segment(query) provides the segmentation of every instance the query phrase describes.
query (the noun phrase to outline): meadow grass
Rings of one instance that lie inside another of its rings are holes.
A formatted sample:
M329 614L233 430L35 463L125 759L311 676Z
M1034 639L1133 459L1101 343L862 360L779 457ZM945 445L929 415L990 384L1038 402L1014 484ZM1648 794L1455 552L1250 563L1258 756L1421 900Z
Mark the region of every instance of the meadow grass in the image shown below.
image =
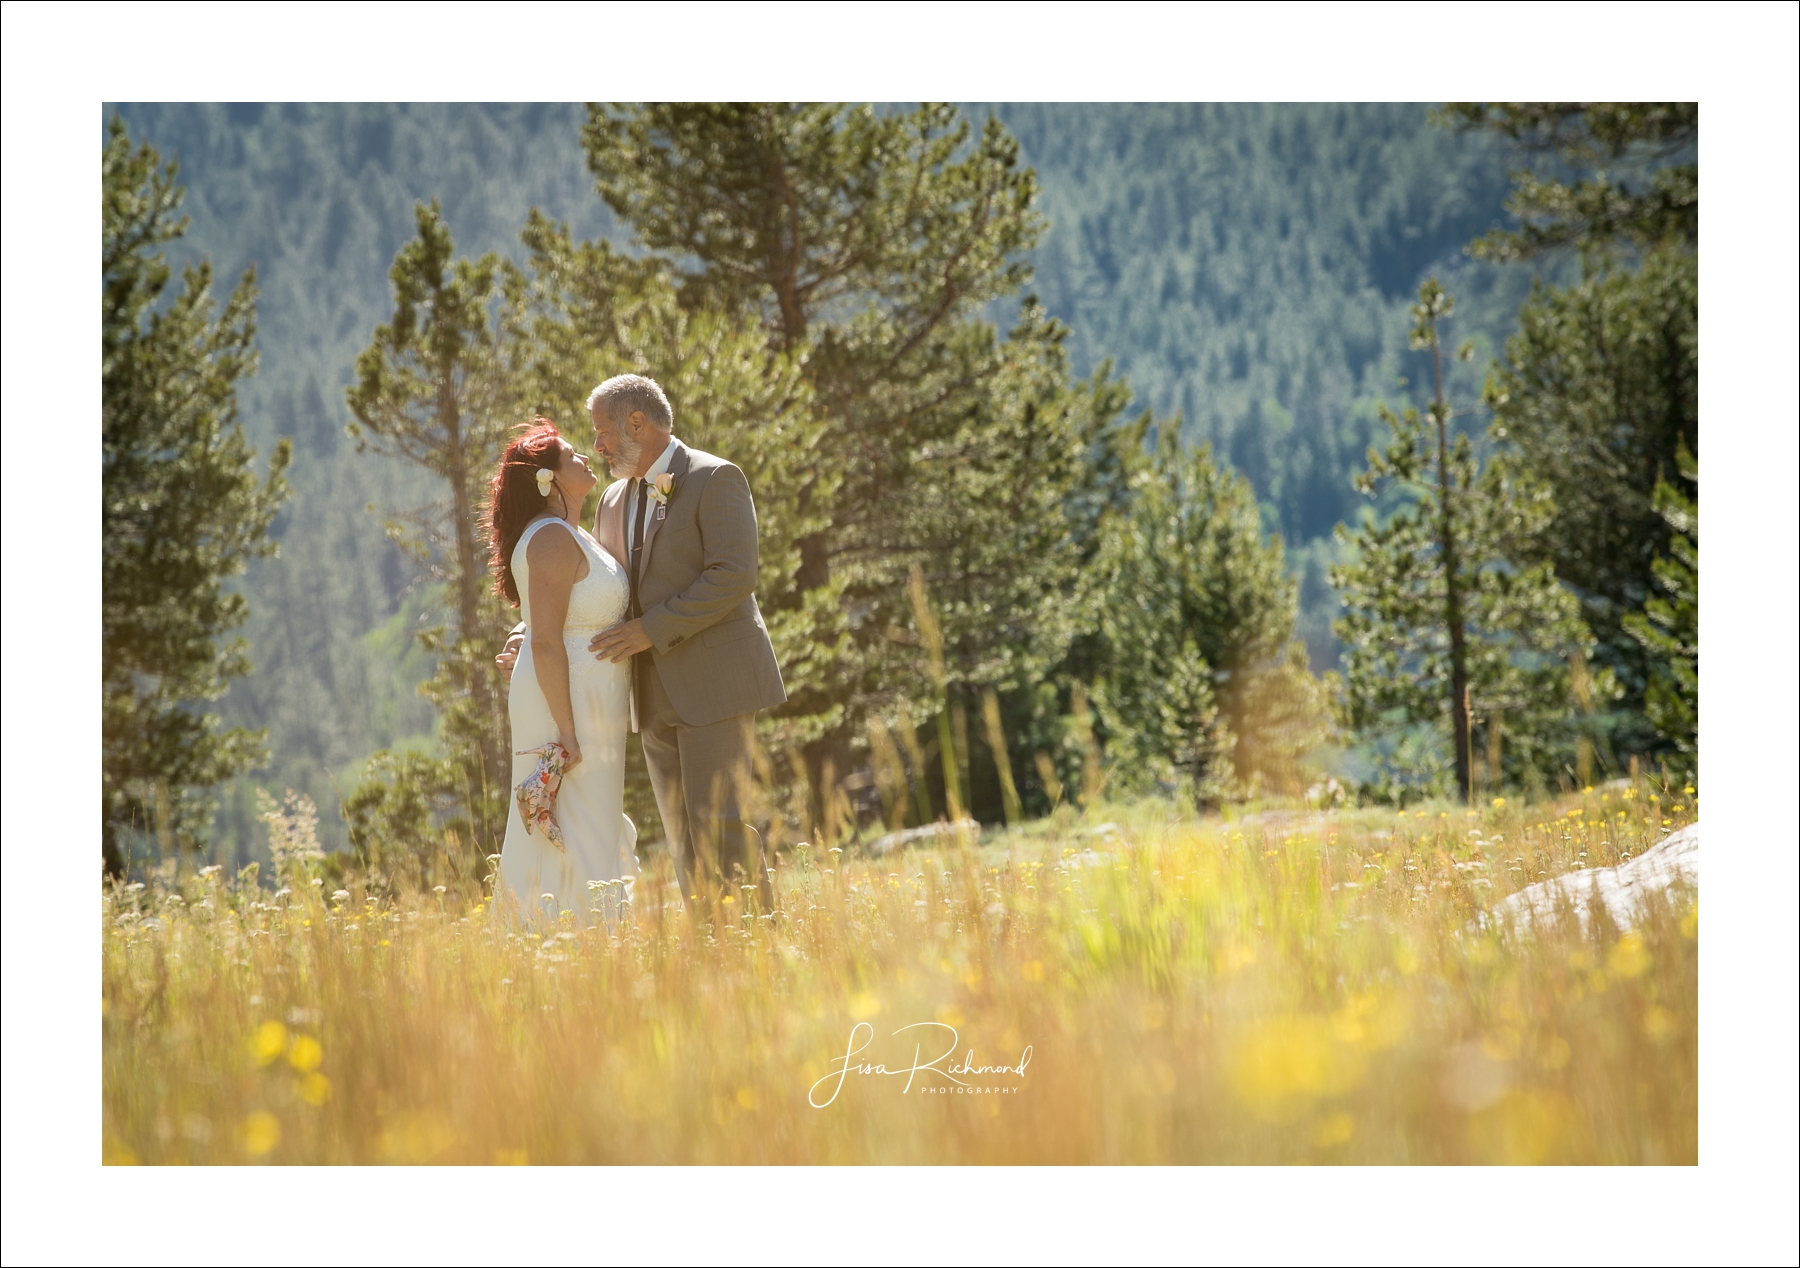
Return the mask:
M876 858L796 848L779 862L779 916L698 924L683 911L660 859L647 869L626 916L612 924L527 928L497 911L481 885L331 891L294 873L278 894L212 870L108 889L103 899L103 1160L115 1163L1694 1163L1697 1159L1697 908L1692 891L1670 890L1623 932L1603 912L1524 930L1481 918L1506 894L1543 877L1616 863L1698 816L1692 792L1637 783L1544 802L1199 818L1158 803L1098 806L982 838ZM910 1075L861 1072L923 1065L945 1046L954 1027L956 1055ZM854 1034L868 1041L835 1084Z

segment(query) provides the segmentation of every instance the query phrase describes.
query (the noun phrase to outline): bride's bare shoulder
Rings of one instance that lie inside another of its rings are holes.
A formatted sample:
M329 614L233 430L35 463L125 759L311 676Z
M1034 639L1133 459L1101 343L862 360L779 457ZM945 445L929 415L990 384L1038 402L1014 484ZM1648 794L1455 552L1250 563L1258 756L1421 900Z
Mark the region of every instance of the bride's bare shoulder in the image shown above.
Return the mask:
M575 535L579 528L564 521L546 517L540 524L560 524L565 531L546 530L536 525L527 528L531 535L526 543L526 557L532 566L554 565L560 562L577 560L586 557Z

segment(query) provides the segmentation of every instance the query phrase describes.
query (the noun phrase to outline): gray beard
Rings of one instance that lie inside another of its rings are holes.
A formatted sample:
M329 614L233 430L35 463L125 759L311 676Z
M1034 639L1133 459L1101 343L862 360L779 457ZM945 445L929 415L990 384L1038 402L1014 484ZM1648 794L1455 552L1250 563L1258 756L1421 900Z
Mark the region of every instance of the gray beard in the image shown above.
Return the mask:
M621 437L617 456L609 456L609 470L614 479L625 479L634 477L643 451L643 443L628 437Z

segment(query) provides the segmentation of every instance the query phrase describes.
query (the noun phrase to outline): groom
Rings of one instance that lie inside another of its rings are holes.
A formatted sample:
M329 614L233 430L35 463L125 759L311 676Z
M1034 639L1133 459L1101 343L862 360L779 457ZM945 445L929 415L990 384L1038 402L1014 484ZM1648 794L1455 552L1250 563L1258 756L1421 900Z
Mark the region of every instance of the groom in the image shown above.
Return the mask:
M758 566L757 522L748 482L739 467L674 438L671 403L654 379L627 373L601 382L587 398L598 451L606 456L616 480L602 495L594 536L627 570L631 591L625 622L593 637L588 648L598 659L632 662L632 728L638 732L684 898L691 904L714 895L744 901L743 883L755 883L765 911L773 906L761 837L745 819L756 712L787 700L779 669L754 593Z

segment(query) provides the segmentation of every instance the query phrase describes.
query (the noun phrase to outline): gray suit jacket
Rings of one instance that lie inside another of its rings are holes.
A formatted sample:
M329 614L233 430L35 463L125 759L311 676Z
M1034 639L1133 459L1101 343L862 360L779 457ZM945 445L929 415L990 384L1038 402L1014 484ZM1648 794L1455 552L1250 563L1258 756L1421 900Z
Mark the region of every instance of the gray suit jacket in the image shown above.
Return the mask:
M682 723L700 727L783 703L787 698L772 645L754 595L758 564L757 522L750 490L742 470L729 462L671 439L675 451L668 469L674 483L666 506L648 502L639 587L643 623L664 688ZM625 517L629 481L620 480L603 492L594 537L630 571L629 530ZM633 691L633 729L638 726L638 705Z

